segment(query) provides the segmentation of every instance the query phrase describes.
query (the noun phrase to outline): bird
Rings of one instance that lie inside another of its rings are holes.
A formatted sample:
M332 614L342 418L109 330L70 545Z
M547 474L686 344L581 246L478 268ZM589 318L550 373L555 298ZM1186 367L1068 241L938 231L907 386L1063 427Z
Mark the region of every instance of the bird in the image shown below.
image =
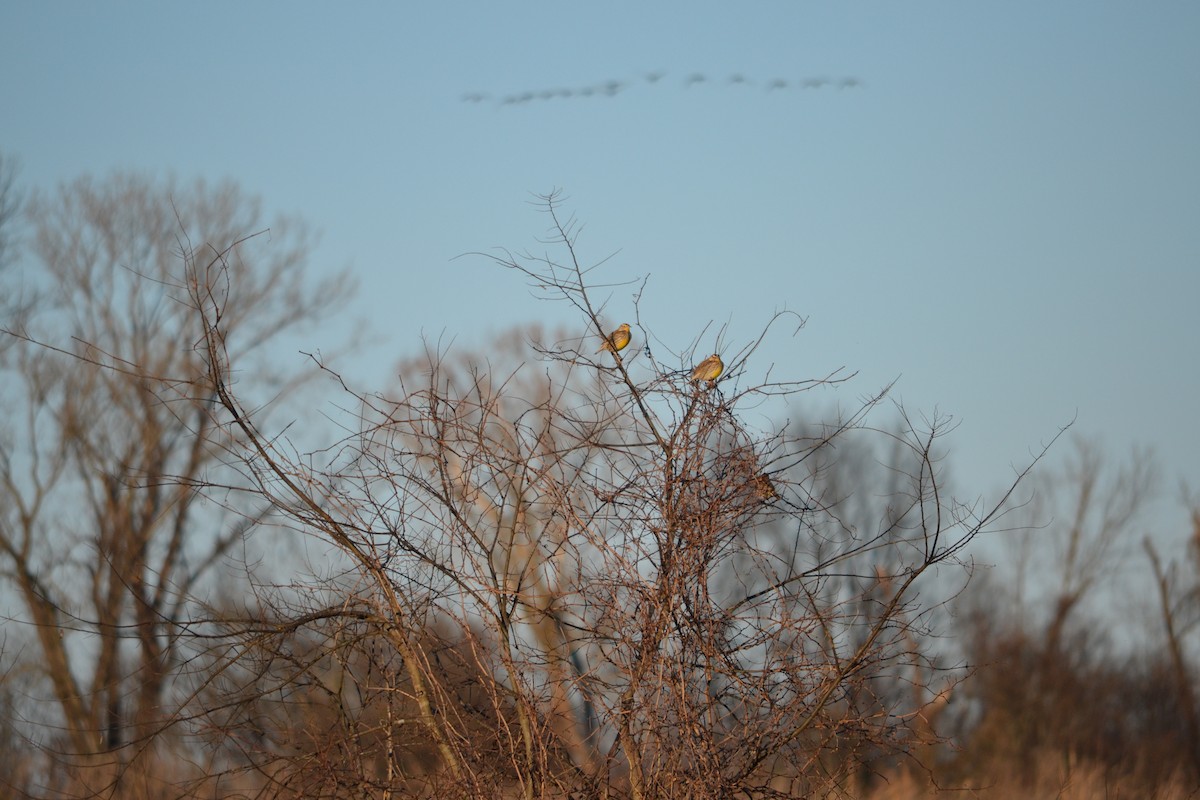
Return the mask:
M756 496L764 501L768 501L778 497L778 493L768 474L764 472L756 476L753 480L753 485Z
M629 343L631 339L630 325L627 323L622 323L619 327L610 333L606 338L604 343L597 353L608 351L615 353L625 348Z
M695 367L689 380L692 382L707 381L714 382L721 375L724 369L724 365L718 354L714 353Z
M605 94L610 97L614 96L624 88L624 84L622 82L615 80L610 80L603 84L602 89Z

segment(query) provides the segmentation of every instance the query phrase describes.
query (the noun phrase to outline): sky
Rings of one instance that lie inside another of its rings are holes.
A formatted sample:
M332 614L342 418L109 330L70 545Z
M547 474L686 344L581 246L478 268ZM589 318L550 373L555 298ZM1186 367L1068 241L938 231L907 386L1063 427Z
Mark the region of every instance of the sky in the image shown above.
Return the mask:
M49 188L84 173L103 175L117 169L234 179L274 211L300 214L323 233L313 264L322 271L350 266L361 288L342 318L366 319L373 334L345 368L380 388L390 385L396 361L417 351L423 335L475 346L499 330L536 320L584 329L568 308L536 300L518 277L466 252L541 249L547 221L531 200L558 188L583 228L578 247L603 284L648 278L640 312L666 348L683 348L709 323L729 326L721 348L731 353L756 336L775 310L788 309L808 319L802 332L771 336L746 369L811 379L842 366L859 377L812 402L848 406L898 377L893 396L914 412L950 414L959 426L946 441L956 484L965 495L991 495L1065 424L1102 442L1116 458L1137 444L1155 449L1169 494L1182 482L1200 492L1197 332L1200 266L1200 3L1083 2L431 3L40 3L0 0L0 150L20 160L22 186ZM620 285L598 292L613 323L631 320L633 289ZM305 347L331 349L342 330L314 328ZM717 347L711 331L698 347L704 355Z

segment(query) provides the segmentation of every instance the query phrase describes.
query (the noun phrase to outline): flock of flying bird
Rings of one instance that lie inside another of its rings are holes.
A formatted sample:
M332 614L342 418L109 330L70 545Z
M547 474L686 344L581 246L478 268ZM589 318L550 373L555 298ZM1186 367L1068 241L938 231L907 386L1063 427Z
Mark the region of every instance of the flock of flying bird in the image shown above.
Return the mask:
M666 72L648 72L639 79L622 81L613 80L574 89L566 88L556 88L494 96L485 92L467 92L460 97L463 102L482 103L494 100L498 106L511 106L524 104L537 100L550 100L564 98L614 97L621 92L640 84L657 85L666 77ZM849 76L838 78L816 76L792 80L784 78L774 78L761 82L739 73L734 73L723 82L727 85L745 87L761 85L769 92L797 88L808 90L819 90L826 87L842 90L860 88L864 84L856 77ZM682 82L684 88L705 84L720 83L699 72L687 75Z
M698 384L703 381L714 383L724 371L724 365L718 353L714 353L695 366L689 378L690 382ZM624 349L630 343L632 336L629 323L623 323L606 336L602 345L595 353L610 352L615 354ZM752 479L752 487L755 494L764 501L775 499L778 493L768 473L761 472Z

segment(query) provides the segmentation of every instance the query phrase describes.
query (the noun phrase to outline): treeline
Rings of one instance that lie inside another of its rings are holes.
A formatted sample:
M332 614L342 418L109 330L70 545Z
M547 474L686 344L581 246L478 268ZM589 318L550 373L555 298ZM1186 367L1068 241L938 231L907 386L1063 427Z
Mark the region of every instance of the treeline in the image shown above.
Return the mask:
M1041 796L1189 797L1200 787L1200 727L1197 723L1196 688L1200 586L1200 504L1185 494L1178 502L1162 496L1163 485L1150 454L1137 451L1122 459L1105 454L1096 443L1078 438L1062 455L1060 465L1033 480L1034 499L1015 516L1021 528L1003 551L1004 563L974 581L957 606L956 639L973 668L962 688L962 706L944 732L953 744L938 761L938 773L949 785L1000 785L1016 796L1023 787L1037 787ZM1165 504L1182 510L1180 530L1155 530Z
M551 253L495 257L496 265L579 312L576 331L514 330L481 352L447 352L430 345L383 389L359 390L320 360L280 357L279 338L345 308L345 275L314 284L304 223L262 219L259 202L231 184L181 183L120 174L23 195L9 160L0 163L0 371L0 578L6 611L0 675L0 797L809 797L926 796L947 788L1000 796L1117 786L1122 796L1166 796L1198 781L1194 690L1196 550L1163 553L1139 539L1136 557L1154 579L1146 650L1122 656L1091 611L1097 591L1132 562L1127 547L1155 482L1147 460L1117 471L1083 444L1063 471L1026 472L990 502L955 502L942 473L946 419L911 416L880 390L846 413L821 415L824 391L854 375L780 376L759 345L804 321L776 315L754 342L730 343L723 331L649 331L635 304L620 310L596 305L593 271L556 196L545 197ZM978 543L1029 530L986 574L973 566ZM797 412L767 431L746 422L765 397ZM342 393L322 405L303 392L318 378ZM1031 604L1020 583L1054 590ZM1053 580L1022 564L1052 564Z

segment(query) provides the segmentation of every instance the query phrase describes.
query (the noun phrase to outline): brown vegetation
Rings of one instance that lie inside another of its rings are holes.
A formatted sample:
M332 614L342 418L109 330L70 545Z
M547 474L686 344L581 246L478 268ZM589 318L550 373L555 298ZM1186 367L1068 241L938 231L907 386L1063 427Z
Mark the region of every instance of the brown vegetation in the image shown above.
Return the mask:
M273 226L270 243L244 237L258 229L257 209L231 186L155 187L137 178L80 182L28 205L32 255L46 278L6 312L2 360L10 409L1 439L0 565L20 632L5 640L0 685L0 757L12 765L0 795L94 797L915 797L953 789L988 797L1118 787L1124 796L1178 796L1199 777L1194 680L1196 564L1166 558L1147 542L1163 650L1119 661L1083 615L1154 483L1147 461L1135 461L1109 484L1089 449L1040 496L1072 504L1065 527L1038 530L1039 542L1060 543L1056 591L1040 619L984 579L948 607L971 573L964 552L984 531L1045 521L1012 516L1011 489L989 508L960 506L946 495L938 448L945 420L867 425L885 391L843 417L758 431L745 414L766 396L812 410L808 394L852 376L770 378L755 341L734 349L706 330L664 357L647 344L663 340L637 314L629 346L596 350L610 330L555 196L545 199L555 257L502 254L493 260L578 312L581 334L515 330L485 353L428 352L401 365L398 385L380 392L357 391L318 361L344 390L341 439L302 453L267 402L313 372L282 372L257 359L276 335L326 310L333 293L303 289L304 242ZM725 363L719 380L691 383L692 367L715 348ZM317 551L307 565L252 555L300 550ZM778 314L762 334L801 320ZM964 621L954 642L948 610Z

